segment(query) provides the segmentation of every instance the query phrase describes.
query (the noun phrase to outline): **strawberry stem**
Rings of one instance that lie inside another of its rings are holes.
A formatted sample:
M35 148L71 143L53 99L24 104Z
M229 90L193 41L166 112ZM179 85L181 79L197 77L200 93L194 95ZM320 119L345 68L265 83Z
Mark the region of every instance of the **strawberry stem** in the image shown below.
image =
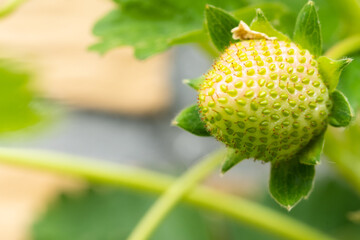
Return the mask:
M210 155L202 160L179 178L177 179L155 203L144 216L140 221L131 234L128 240L147 240L166 216L183 197L188 193L201 181L218 167L223 160L225 156L225 152L223 150Z
M84 179L93 182L106 184L159 194L164 192L175 182L174 178L167 175L137 168L116 164L105 163L99 160L84 158L49 152L25 149L7 148L0 148L0 162L6 164L48 171L56 173ZM287 239L301 240L305 239L310 240L331 240L332 238L305 224L277 212L273 210L242 198L217 191L207 187L197 186L188 195L184 195L184 200L199 207L223 214L249 225Z
M5 17L10 14L18 8L25 0L8 0L0 6L0 19L4 17Z
M344 39L333 46L325 53L325 57L326 56L333 59L338 59L349 55L360 50L360 34L356 34Z

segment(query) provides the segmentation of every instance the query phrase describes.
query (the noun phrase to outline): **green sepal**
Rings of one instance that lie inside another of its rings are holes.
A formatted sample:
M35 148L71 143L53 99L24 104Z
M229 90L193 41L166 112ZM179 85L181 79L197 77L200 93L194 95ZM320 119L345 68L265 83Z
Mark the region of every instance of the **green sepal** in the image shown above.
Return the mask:
M227 151L226 156L221 168L221 172L224 173L231 169L231 168L237 164L241 161L245 159L245 157L241 154L239 150L231 148L227 148Z
M277 161L271 163L271 171L269 187L270 192L272 196L281 206L285 207L289 211L303 198L308 196L313 186L313 182L315 173L315 166L311 165L301 164L298 156L296 156L286 161Z
M181 128L195 135L200 136L210 136L210 133L208 132L204 123L201 119L199 112L199 109L197 105L194 105L182 110L175 118L172 122L172 124Z
M222 53L232 42L236 42L232 37L231 30L238 26L239 21L236 19L229 13L221 9L210 5L206 5L205 12L205 23L211 39L216 48Z
M269 37L275 37L279 40L288 40L289 38L285 35L274 28L267 19L261 9L257 9L256 12L256 16L251 23L250 27L252 31L253 30L259 32L264 33Z
M205 76L201 76L201 77L190 79L184 79L183 82L185 84L196 90L199 90L201 86L201 85L205 79Z
M329 124L335 127L344 127L348 126L354 117L354 114L350 104L346 97L343 93L338 90L336 90L330 94L330 100L331 98L333 104L331 112L329 116Z
M313 1L309 1L301 10L298 15L295 27L293 41L297 43L303 48L308 50L317 57L321 55L322 51L322 41L320 25L318 14Z
M320 135L313 137L309 143L302 149L298 155L300 160L300 163L310 165L316 165L320 163L320 157L323 150L324 142L324 135L326 130L324 130Z
M352 59L347 58L339 60L334 60L324 56L322 56L317 59L318 63L319 71L322 77L324 82L327 86L330 92L333 92L336 88L338 84L341 73L345 67L351 63Z

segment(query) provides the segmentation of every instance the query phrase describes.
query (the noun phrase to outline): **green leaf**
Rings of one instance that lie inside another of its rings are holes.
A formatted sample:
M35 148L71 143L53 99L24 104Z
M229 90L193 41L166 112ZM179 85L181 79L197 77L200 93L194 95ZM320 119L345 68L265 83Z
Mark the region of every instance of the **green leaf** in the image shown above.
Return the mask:
M43 120L45 115L40 101L36 98L36 94L32 90L30 86L32 78L31 74L26 70L21 68L19 64L8 60L0 59L0 112L1 116L0 121L0 134L14 132L18 130L28 128L37 124L42 120Z
M199 112L199 109L197 105L193 105L181 111L176 117L173 121L172 124L181 128L195 135L202 136L210 136L210 133L208 132L204 123L201 119Z
M304 48L310 51L314 56L320 56L322 52L322 39L321 35L320 24L317 11L315 5L313 1L309 1L302 9L298 15L295 27L294 36L294 41Z
M313 181L315 173L315 167L312 165L307 165L299 163L299 158L300 157L296 156L286 161L271 162L271 173L269 186L270 192L273 198L281 205L289 210L303 198L307 196L310 192L313 186Z
M305 164L312 165L316 165L320 163L320 157L323 150L324 142L324 137L325 131L319 135L314 137L313 138L313 139L302 149L298 155L299 155L300 163Z
M169 45L185 44L190 43L201 42L209 40L207 35L203 29L198 29L200 30L195 30L181 35L170 40L169 41Z
M183 83L186 84L192 88L196 90L199 90L203 81L205 80L205 77L203 76L200 77L192 79L185 79L184 78Z
M352 59L347 58L339 60L334 60L324 56L322 56L318 58L319 70L320 73L323 78L324 83L326 84L330 92L333 92L336 88L339 82L339 79L342 72L345 67L349 65L352 61Z
M37 219L32 228L32 240L42 240L46 239L57 240L113 240L117 239L121 240L126 239L138 222L155 200L155 196L116 189L97 188L95 189L74 194L64 194L58 197L54 203L50 205L46 212ZM198 211L192 208L182 205L176 207L154 233L150 239L155 240L200 240L210 239L210 234L208 228L208 223L204 216Z
M168 0L116 0L116 8L109 13L96 23L93 29L93 34L99 38L99 42L90 47L90 49L103 53L120 46L132 46L135 50L135 56L140 59L144 59L152 55L165 51L174 44L192 41L199 41L202 36L195 33L203 29L204 9L207 2L226 9L237 9L245 5L244 1L222 0L199 0L195 1L189 0L176 1Z
M213 43L217 48L222 53L231 43L236 41L232 37L231 30L238 25L239 21L232 16L232 15L221 9L210 5L207 5L205 9L205 13L206 25L211 39Z
M333 106L331 112L329 116L329 124L335 127L345 127L349 125L354 116L353 111L347 99L344 95L343 93L338 90L336 90L332 93L331 93L330 97L333 103Z
M222 165L221 172L224 173L231 169L231 168L237 164L241 161L244 160L244 156L241 154L239 150L231 148L227 148L227 153L224 161Z
M282 33L278 31L269 23L261 9L257 9L256 12L256 16L252 22L250 26L251 30L257 31L265 34L270 37L275 37L280 40L288 40L289 38L285 35Z

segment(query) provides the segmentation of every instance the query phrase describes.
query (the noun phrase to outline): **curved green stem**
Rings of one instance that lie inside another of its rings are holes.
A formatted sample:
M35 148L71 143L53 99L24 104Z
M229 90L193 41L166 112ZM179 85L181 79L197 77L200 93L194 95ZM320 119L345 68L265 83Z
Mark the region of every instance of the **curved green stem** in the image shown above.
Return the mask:
M219 151L205 158L179 178L175 182L172 186L168 188L164 194L160 197L145 215L138 224L130 235L128 240L144 240L148 239L157 227L166 216L177 203L198 183L207 176L212 173L215 168L219 166L220 162L224 159L225 153L224 151Z
M348 55L358 51L360 50L360 34L358 34L349 37L339 42L329 49L324 55L330 58L337 59Z
M343 25L342 27L344 31L347 35L352 34L359 33L360 19L360 6L358 0L327 0L331 2L330 4L333 5L334 9L336 9L338 14L340 14L341 18L343 21Z
M15 165L54 172L84 179L94 182L109 184L117 186L124 186L133 189L158 193L162 193L174 182L173 178L166 175L145 170L141 170L137 168L100 162L95 160L45 152L41 151L18 149L0 148L0 162ZM330 240L332 238L309 226L268 208L238 197L216 191L206 187L197 187L190 193L184 196L184 200L197 206L230 216L251 226L265 230L271 233L288 239L301 240Z
M25 0L7 0L6 2L1 5L0 6L0 18L2 18L10 14L18 8Z
M360 161L358 161L358 153L354 152L346 147L351 145L344 138L344 133L340 133L343 135L339 137L339 132L335 129L331 129L327 130L324 151L325 155L332 161L336 162L336 168L349 183L360 193ZM353 128L357 125L353 125L349 128ZM350 131L355 130L353 129L349 129Z

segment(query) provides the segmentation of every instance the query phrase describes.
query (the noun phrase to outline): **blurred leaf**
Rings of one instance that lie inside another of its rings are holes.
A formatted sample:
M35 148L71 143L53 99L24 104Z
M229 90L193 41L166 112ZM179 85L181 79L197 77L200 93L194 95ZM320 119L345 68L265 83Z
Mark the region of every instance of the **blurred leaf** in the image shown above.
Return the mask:
M285 40L289 39L287 36L280 32L275 29L268 21L261 9L257 9L256 12L256 16L254 20L252 21L250 26L251 30L252 30L264 33L268 36L271 37L275 37L280 40Z
M207 130L204 123L201 119L198 106L197 105L193 105L181 111L175 118L172 123L172 124L181 128L195 135L202 136L210 136L210 134Z
M285 4L270 2L263 2L265 3L254 4L247 6L243 7L232 12L233 16L237 19L241 20L249 24L250 24L252 20L256 17L256 10L259 9L266 15L267 19L273 21L273 22L282 23L281 19L285 16L287 17L292 14L291 13L288 8Z
M227 147L227 153L224 161L222 165L221 172L224 173L231 169L234 166L241 161L244 160L244 156L241 154L239 150Z
M233 42L237 42L232 38L231 30L237 26L238 26L239 21L232 16L232 15L221 9L210 5L207 5L205 9L205 13L206 25L213 43L221 53Z
M348 58L339 60L334 60L324 56L320 56L322 57L319 57L317 61L318 61L319 71L323 78L324 83L326 84L330 92L334 91L336 88L338 84L340 77L341 74L344 68L350 64L352 60Z
M200 77L192 79L185 79L183 82L192 88L196 90L199 90L202 83L205 79L205 77L203 76Z
M360 57L356 56L350 65L346 68L345 68L343 73L341 76L341 81L339 81L338 89L343 92L348 99L353 109L357 110L360 106L360 93L359 95L360 89Z
M83 240L105 240L125 239L137 222L151 205L155 198L148 195L135 193L128 190L113 190L104 188L75 194L64 194L57 198L55 202L48 207L46 212L40 216L32 226L32 240L66 240L70 239ZM342 182L337 179L330 179L327 175L324 180L317 182L314 192L308 200L302 202L288 214L314 227L318 228L339 239L356 240L360 233L360 228L348 219L348 213L356 211L360 208L359 196L354 193ZM201 213L188 207L181 205L172 212L157 230L152 240L217 240L221 239L232 240L244 239L249 240L267 240L280 239L234 220L212 213L206 218ZM284 211L269 197L261 200L263 204L281 212Z
M208 38L204 30L202 29L198 30L195 30L184 34L169 40L169 45L183 44L190 43L206 41L208 40Z
M285 161L273 162L271 165L271 172L269 188L270 188L270 192L273 197L278 203L286 208L290 211L292 207L309 194L313 186L313 181L315 173L315 169L313 165L309 165L301 164L297 156L293 157L295 158Z
M357 0L348 0L344 1L332 0L327 0L325 5L329 5L333 10L333 15L336 14L339 16L337 20L339 25L341 26L341 31L339 35L341 35L341 37L347 36L358 33L360 32L360 14L359 16L360 8L360 2Z
M34 92L30 88L31 74L27 71L21 68L18 63L15 63L8 60L0 59L0 111L1 116L0 121L0 134L2 134L17 131L37 124L44 117L40 107L40 101L37 100Z
M203 29L204 8L207 2L226 9L237 9L245 5L243 0L238 1L230 0L200 0L196 1L188 0L177 1L167 0L149 0L145 1L139 0L116 0L117 8L104 17L94 26L93 33L100 38L100 42L94 45L90 49L103 53L113 48L126 45L133 46L135 50L135 56L140 59L144 59L154 54L162 52L169 48L171 44L187 42L195 40L197 41L199 36L196 31Z
M32 230L32 239L37 240L68 240L72 239L81 240L114 240L125 239L130 233L142 216L154 201L155 197L147 195L142 195L128 191L120 190L116 190L96 189L98 190L87 191L77 195L65 194L58 198L34 224ZM206 223L201 215L196 211L189 207L179 206L171 213L156 231L151 239L156 240L190 240L209 239L209 235Z
M360 224L360 210L356 210L358 211L350 212L348 215L349 220L355 223Z
M268 194L263 194L264 199L252 199L275 210L285 214L307 224L328 234L336 239L347 240L357 240L360 235L360 229L359 225L352 222L348 217L350 213L360 209L360 197L340 179L333 176L332 172L328 172L323 178L318 178L315 186L310 197L304 201L301 201L292 211L284 213L286 211L276 203L273 200ZM217 234L215 240L221 239L232 240L246 239L247 240L283 240L283 238L274 236L250 227L245 224L217 216L212 218L217 220L212 228ZM235 182L236 186L242 182Z
M320 136L313 137L313 139L302 149L298 155L300 160L300 163L305 164L312 165L316 165L320 163L320 157L323 150L324 142L324 138L325 130L324 132L319 135Z
M312 54L316 56L320 56L322 52L322 40L321 35L320 24L316 8L314 2L309 1L302 9L298 15L295 27L294 34L294 38L293 40L305 49L309 50Z
M330 97L333 103L333 106L331 112L329 116L329 124L335 127L345 127L349 125L354 116L350 105L344 94L337 90L336 90L332 93L331 93Z

